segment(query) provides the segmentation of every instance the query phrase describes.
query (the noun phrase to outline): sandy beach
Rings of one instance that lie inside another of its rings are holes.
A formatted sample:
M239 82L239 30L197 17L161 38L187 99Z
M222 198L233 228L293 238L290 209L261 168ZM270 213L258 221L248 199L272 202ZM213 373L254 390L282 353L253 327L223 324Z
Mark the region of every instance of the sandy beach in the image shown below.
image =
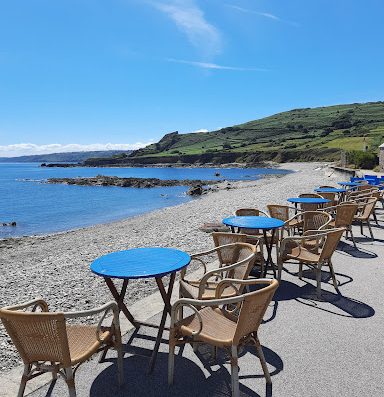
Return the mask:
M203 196L185 204L163 209L140 216L108 224L98 225L86 228L48 236L28 237L0 240L1 257L0 294L0 306L26 301L40 295L49 302L51 310L91 309L112 299L102 279L90 273L89 264L98 257L109 252L142 246L146 247L155 246L178 248L192 253L213 247L210 235L198 229L204 222L219 222L238 208L251 207L266 209L266 205L271 203L286 204L286 199L305 192L312 192L315 187L322 184L333 184L341 177L336 175L323 163L289 163L280 166L296 172L280 177L271 177L251 182L234 182L229 190L224 189ZM0 327L0 370L5 371L20 363L19 359L2 327ZM157 290L155 283L149 280L137 280L129 284L127 298L129 302L133 302Z

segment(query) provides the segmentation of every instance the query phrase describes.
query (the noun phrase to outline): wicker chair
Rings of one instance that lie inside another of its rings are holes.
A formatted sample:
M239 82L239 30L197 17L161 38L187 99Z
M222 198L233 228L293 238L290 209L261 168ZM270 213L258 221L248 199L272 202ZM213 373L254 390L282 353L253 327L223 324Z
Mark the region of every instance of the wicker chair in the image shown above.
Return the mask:
M329 266L335 289L338 290L337 283L331 259L333 254L336 249L341 237L345 230L344 228L338 228L319 231L307 231L304 236L298 237L287 237L282 242L280 255L278 263L278 279L280 282L283 266L283 264L291 260L297 261L299 264L299 278L302 279L302 269L303 263L316 271L317 290L317 296L321 298L321 272L322 266L327 265ZM316 250L307 248L308 241L312 242L316 240Z
M200 262L204 268L204 275L198 280L190 280L186 279L186 268L180 272L179 293L180 298L183 297L206 300L213 299L215 296L217 286L219 282L218 279L228 278L247 279L254 265L258 246L246 243L239 242L222 246L197 254L191 255L191 259ZM223 266L207 272L207 263L203 258L209 256L215 252L221 260ZM238 295L238 291L230 287L224 293L225 297Z
M262 216L269 217L269 215L265 212L261 210L252 208L242 208L236 210L235 213L236 216ZM262 238L264 237L263 232L257 229L239 228L239 232L242 233L246 234L248 236L247 241L247 242L252 244L255 238L257 239Z
M239 242L245 243L247 240L247 235L239 233L219 232L214 232L211 234L214 242L214 246L218 247ZM255 237L253 240L254 246L256 242L256 248L255 263L259 264L261 269L261 275L264 270L263 242L261 238L256 240ZM224 249L217 251L220 266L232 264L233 256L233 250L230 248L228 249Z
M307 211L299 213L290 218L285 224L284 227L288 232L288 234L293 234L292 229L296 229L298 224L303 233L309 230L321 230L326 228L332 220L332 216L326 212L318 210L320 211Z
M345 237L348 238L348 234L350 234L353 243L355 248L357 248L352 229L352 224L356 213L358 209L358 204L351 202L343 202L336 206L327 208L325 211L330 212L334 215L334 219L328 224L328 227L333 228L338 228L342 227L346 229L346 233Z
M104 351L101 359L105 358L107 351L110 347L115 347L118 355L118 373L119 385L123 380L123 357L122 353L118 305L114 302L108 303L96 309L79 312L64 313L60 312L49 312L47 303L41 299L37 299L18 305L5 307L0 310L0 317L5 327L20 355L24 363L24 371L17 397L23 397L27 381L46 372L52 372L53 380L57 379L57 375L61 375L67 383L70 397L76 397L74 376L79 365L87 360L95 353L102 349ZM97 314L102 316L97 325L69 324L65 320L93 316ZM111 310L114 315L111 327L103 327L102 322Z
M331 192L321 192L320 194L322 198L330 200L330 202L323 204L322 208L326 208L337 205L336 204L336 202L335 193Z
M270 217L276 218L286 222L288 221L295 215L302 210L300 210L291 206L285 205L269 204L267 206L269 213ZM290 227L295 227L297 226L296 221L292 221L292 223L288 223Z
M205 343L213 346L215 351L219 348L229 349L231 356L231 362L232 396L239 397L238 362L238 350L240 346L254 343L267 383L272 383L258 336L258 329L268 306L278 286L278 282L273 279L232 280L225 279L220 282L216 291L215 299L210 301L187 299L181 299L174 303L171 314L171 322L169 344L168 383L172 385L174 377L174 355L175 347L189 343ZM222 292L229 287L236 288L236 286L253 286L267 285L265 287L252 292L246 293L232 298L222 299ZM195 313L183 319L183 306L189 306ZM228 307L232 307L236 305L234 310L228 311Z
M354 217L354 221L360 223L360 229L362 236L363 234L363 225L365 222L368 227L371 237L372 241L374 238L369 218L374 212L375 206L377 201L377 197L371 197L363 200L357 201L357 202L359 206L357 213Z
M319 208L319 204L303 203L300 206L301 210L304 211L315 211ZM320 194L314 193L303 193L305 194L301 194L297 197L302 198L323 198Z

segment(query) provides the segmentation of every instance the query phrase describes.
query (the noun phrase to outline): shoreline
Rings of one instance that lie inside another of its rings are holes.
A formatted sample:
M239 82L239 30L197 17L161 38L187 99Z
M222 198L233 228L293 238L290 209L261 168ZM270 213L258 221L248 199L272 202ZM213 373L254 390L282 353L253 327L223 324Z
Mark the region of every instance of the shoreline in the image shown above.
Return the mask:
M234 182L235 188L201 196L191 201L117 221L43 236L15 237L0 241L1 258L0 263L2 270L0 277L0 307L29 300L39 295L47 300L51 310L84 310L96 307L112 299L103 279L90 272L89 266L97 257L112 252L137 247L173 247L191 253L207 250L213 246L210 235L199 229L203 223L212 222L219 223L223 218L232 214L238 208L252 207L265 209L268 203L285 204L287 198L298 194L312 191L316 186L338 180L336 174L329 177L330 172L325 163L289 163L281 166L297 173L289 173L280 178L272 177L262 178L254 181ZM152 280L131 280L126 300L129 305L156 291L156 283ZM0 325L0 367L10 368L20 363L18 356L6 335L4 330ZM190 266L190 271L196 270L196 266Z

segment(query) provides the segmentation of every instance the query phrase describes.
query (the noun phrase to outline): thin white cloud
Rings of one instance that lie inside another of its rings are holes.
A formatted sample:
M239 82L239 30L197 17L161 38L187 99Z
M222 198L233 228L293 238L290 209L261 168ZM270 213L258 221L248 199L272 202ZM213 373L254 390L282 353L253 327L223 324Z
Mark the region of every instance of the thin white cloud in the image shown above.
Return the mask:
M115 144L111 143L103 144L99 143L91 144L51 144L39 145L31 143L23 143L0 146L0 157L11 157L27 155L44 154L57 153L70 152L93 151L116 150L135 150L146 146L154 142L152 141L148 142L138 142L131 144Z
M208 129L199 129L191 132L195 133L204 133L208 132Z
M167 15L188 38L189 41L206 57L211 57L221 52L222 46L222 41L221 34L215 26L208 22L202 10L194 0L170 0L166 1L149 1L156 8Z
M253 71L264 72L268 71L268 69L260 68L249 68L245 67L227 66L221 65L214 63L205 62L193 61L182 60L170 58L171 59L167 59L168 62L172 62L191 65L194 66L206 69L217 70L222 70L243 71Z
M289 21L281 18L273 14L264 12L261 12L245 8L235 5L227 4L226 6L241 12L261 16L270 19L280 22L286 23L293 26L299 27L298 23L293 21Z

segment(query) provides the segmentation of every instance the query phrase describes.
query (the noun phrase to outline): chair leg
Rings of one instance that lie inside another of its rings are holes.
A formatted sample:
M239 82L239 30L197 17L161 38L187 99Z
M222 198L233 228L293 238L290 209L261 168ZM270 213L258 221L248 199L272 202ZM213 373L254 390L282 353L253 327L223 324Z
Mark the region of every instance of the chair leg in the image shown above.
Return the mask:
M29 374L31 367L30 365L26 364L25 363L23 373L20 384L18 392L17 397L23 397L27 381L29 380L28 374Z
M332 275L333 284L336 290L338 291L338 287L336 278L332 262L331 261L330 259L328 263L330 269L331 277Z
M64 369L64 370L66 378L65 380L67 384L69 392L69 397L76 397L76 392L74 379L72 367L68 367Z
M231 351L231 379L232 393L232 397L239 397L240 394L239 389L238 367L238 350L237 346L233 345L232 344Z
M57 380L58 376L57 371L53 370L52 373L52 380L55 381ZM53 366L56 364L53 362L51 362L51 365Z
M355 248L357 249L356 241L355 241L353 233L352 228L349 230L350 234L351 237Z
M374 241L374 238L370 223L369 219L367 219L367 223L370 233L372 241L373 239Z
M213 345L210 347L212 348L211 355L212 359L216 361L217 357L217 347Z
M302 279L303 265L303 264L301 261L299 264L299 272L298 276L300 280Z
M319 298L321 298L321 268L320 266L315 268L316 276L316 281L317 285L316 290L318 299Z
M169 342L169 346L168 365L168 385L172 385L174 380L174 370L175 350L174 333L171 329L170 333Z
M377 225L379 225L377 217L375 210L374 209L372 214L374 219L374 220Z
M264 355L262 349L261 345L256 335L255 340L255 344L257 352L263 371L267 383L270 384L272 383L270 374L268 370Z
M279 284L281 281L282 272L283 266L283 261L281 257L280 256L277 263L278 267L278 273L277 277Z
M118 380L119 386L122 386L124 382L124 372L123 355L122 344L120 331L119 327L116 331L115 340L115 345L117 352L117 358L118 376Z

